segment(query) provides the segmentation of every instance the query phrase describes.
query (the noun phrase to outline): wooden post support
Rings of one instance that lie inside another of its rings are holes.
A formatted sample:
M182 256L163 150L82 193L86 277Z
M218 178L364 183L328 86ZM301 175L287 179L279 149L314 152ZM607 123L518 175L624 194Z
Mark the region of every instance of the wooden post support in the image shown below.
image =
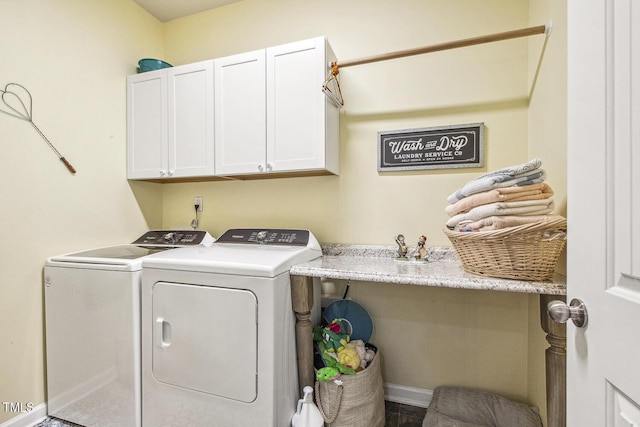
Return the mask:
M553 300L559 300L566 302L566 296L540 294L540 319L542 328L547 334L546 339L550 346L545 352L546 372L547 412L547 427L566 427L566 324L554 322L548 315L547 310L547 304Z
M295 327L299 390L300 396L303 397L303 391L304 386L313 386L315 381L313 365L314 354L313 343L313 325L311 319L311 310L314 304L313 297L313 277L291 275L292 307L296 317L296 323Z

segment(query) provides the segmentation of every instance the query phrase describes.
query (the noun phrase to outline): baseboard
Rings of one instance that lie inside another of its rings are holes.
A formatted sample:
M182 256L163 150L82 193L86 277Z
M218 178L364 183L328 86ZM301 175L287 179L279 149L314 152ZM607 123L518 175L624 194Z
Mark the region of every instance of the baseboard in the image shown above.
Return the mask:
M0 423L0 427L29 427L39 423L45 419L47 415L47 407L46 403L42 403L31 410L27 412L24 412L16 416L1 424Z
M432 390L423 389L395 384L385 383L384 386L385 399L392 402L425 408L428 406L432 398L433 392Z

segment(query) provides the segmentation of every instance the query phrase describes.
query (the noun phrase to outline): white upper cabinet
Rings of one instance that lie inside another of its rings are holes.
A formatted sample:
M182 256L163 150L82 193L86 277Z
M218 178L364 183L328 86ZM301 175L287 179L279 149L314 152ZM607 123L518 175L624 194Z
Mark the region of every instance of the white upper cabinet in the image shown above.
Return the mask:
M339 109L323 94L322 87L332 62L336 59L324 36L312 39L198 63L135 75L128 77L128 179L205 178L230 176L244 178L277 176L335 174L339 173Z
M323 36L312 39L233 56L216 59L216 174L221 175L245 175L283 173L338 173L338 109L327 100L322 90L322 83L326 78L329 62L336 59Z
M214 174L214 62L211 60L168 69L168 137L169 159L169 172L174 177L208 176Z
M336 174L339 172L338 157L338 143L339 135L338 120L339 110L323 93L322 84L327 77L330 62L336 59L324 36L266 49L267 69L267 171L281 172L294 171L325 171Z
M128 119L128 179L153 179L210 176L214 174L214 75L213 60L129 76L127 85Z
M215 153L216 157L216 172L220 175L231 175L256 173L264 170L266 159L266 101L265 50L252 52L215 59L215 72L216 90L215 95L216 127L215 131L216 137Z
M127 80L127 178L134 179L154 178L165 176L168 169L167 126L167 74L165 69L131 76Z

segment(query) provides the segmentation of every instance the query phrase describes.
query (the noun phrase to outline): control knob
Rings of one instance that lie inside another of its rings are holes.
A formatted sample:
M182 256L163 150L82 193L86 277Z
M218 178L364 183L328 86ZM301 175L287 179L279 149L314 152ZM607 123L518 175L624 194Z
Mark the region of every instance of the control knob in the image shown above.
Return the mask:
M256 234L256 238L257 242L261 244L266 244L267 232L265 229L264 231L260 231Z

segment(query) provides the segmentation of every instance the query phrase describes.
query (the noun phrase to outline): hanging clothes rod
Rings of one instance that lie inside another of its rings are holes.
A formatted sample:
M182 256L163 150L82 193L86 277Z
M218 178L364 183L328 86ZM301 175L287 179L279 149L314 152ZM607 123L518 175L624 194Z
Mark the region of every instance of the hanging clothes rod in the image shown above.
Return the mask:
M546 33L547 37L551 31L551 22L549 24L482 36L444 43L418 48L410 49L345 61L335 61L330 64L334 74L337 74L339 68L360 65L410 56L464 47L481 44L529 36Z

